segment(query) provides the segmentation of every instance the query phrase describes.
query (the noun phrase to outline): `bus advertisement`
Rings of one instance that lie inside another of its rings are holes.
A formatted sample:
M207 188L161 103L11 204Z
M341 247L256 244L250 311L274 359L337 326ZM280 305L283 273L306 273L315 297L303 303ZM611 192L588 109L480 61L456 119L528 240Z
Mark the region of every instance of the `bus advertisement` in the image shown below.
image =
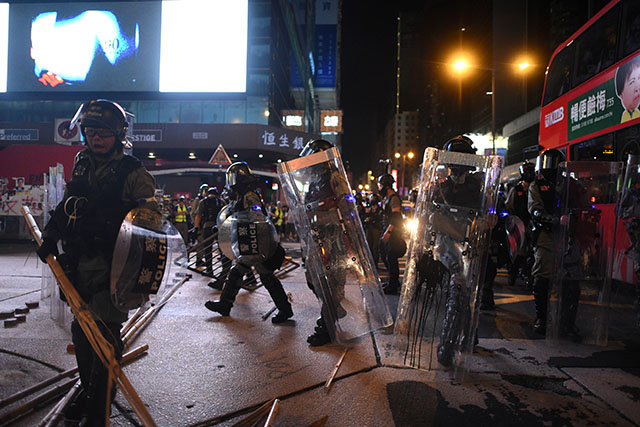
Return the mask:
M555 148L562 151L570 161L601 161L626 162L629 154L640 154L640 2L631 0L613 0L556 49L551 58L546 72L540 119L539 136L540 150ZM601 210L599 225L602 237L609 238L615 232L615 246L613 250L613 278L626 283L637 283L632 262L625 253L631 243L624 226L615 219L615 200L599 200L592 200L594 208Z

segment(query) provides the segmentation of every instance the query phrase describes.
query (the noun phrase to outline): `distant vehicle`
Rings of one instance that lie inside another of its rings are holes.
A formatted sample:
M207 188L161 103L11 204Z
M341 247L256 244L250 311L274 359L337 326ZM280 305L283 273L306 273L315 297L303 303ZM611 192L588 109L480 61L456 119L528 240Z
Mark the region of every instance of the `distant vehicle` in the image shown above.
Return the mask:
M640 37L640 2L636 0L614 0L609 3L555 50L547 68L540 120L540 144L544 149L555 148L564 152L568 160L626 161L628 154L640 154ZM614 278L630 283L634 281L632 263L624 255L624 249L629 246L629 238L623 227L619 225L616 238L615 256L623 260L614 267ZM612 222L615 200L595 200L594 204L603 210L603 221ZM604 224L604 229L614 230L613 224Z

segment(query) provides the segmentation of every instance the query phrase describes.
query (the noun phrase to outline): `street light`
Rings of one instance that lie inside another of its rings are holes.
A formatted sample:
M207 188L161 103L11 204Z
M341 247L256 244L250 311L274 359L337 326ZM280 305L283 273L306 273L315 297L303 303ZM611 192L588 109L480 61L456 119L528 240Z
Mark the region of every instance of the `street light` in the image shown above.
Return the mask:
M471 65L465 57L459 56L451 62L451 67L459 77L468 72L471 68L491 72L491 92L486 94L491 95L491 126L492 148L492 154L496 155L496 145L495 140L496 136L495 113L495 77L496 69L495 67L489 68ZM531 63L527 59L523 58L516 63L517 71L524 73L531 67Z
M400 177L401 181L400 188L402 188L401 193L405 192L404 191L405 183L405 164L407 156L410 160L414 158L414 153L410 151L409 153L403 154L396 152L394 156L397 160L398 159L402 158L401 170L401 174Z

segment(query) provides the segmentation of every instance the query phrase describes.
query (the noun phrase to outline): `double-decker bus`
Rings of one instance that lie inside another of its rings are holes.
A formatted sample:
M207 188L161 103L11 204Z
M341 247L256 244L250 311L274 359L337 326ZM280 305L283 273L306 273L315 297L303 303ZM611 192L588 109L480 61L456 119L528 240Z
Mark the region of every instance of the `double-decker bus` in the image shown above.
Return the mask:
M556 148L564 152L568 160L583 160L626 161L628 154L640 154L640 0L614 0L608 4L554 51L547 69L541 110L539 142L543 149ZM629 246L629 239L623 227L619 226L617 230L613 278L635 284L632 262L624 256L624 249ZM613 200L598 200L594 202L603 207L603 220L613 222Z

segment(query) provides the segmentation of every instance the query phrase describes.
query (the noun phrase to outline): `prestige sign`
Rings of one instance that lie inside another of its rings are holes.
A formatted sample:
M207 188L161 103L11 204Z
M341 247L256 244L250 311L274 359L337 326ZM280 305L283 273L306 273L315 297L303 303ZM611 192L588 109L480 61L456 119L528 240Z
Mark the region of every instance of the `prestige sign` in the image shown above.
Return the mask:
M131 136L128 138L133 142L162 142L162 129L134 129Z

